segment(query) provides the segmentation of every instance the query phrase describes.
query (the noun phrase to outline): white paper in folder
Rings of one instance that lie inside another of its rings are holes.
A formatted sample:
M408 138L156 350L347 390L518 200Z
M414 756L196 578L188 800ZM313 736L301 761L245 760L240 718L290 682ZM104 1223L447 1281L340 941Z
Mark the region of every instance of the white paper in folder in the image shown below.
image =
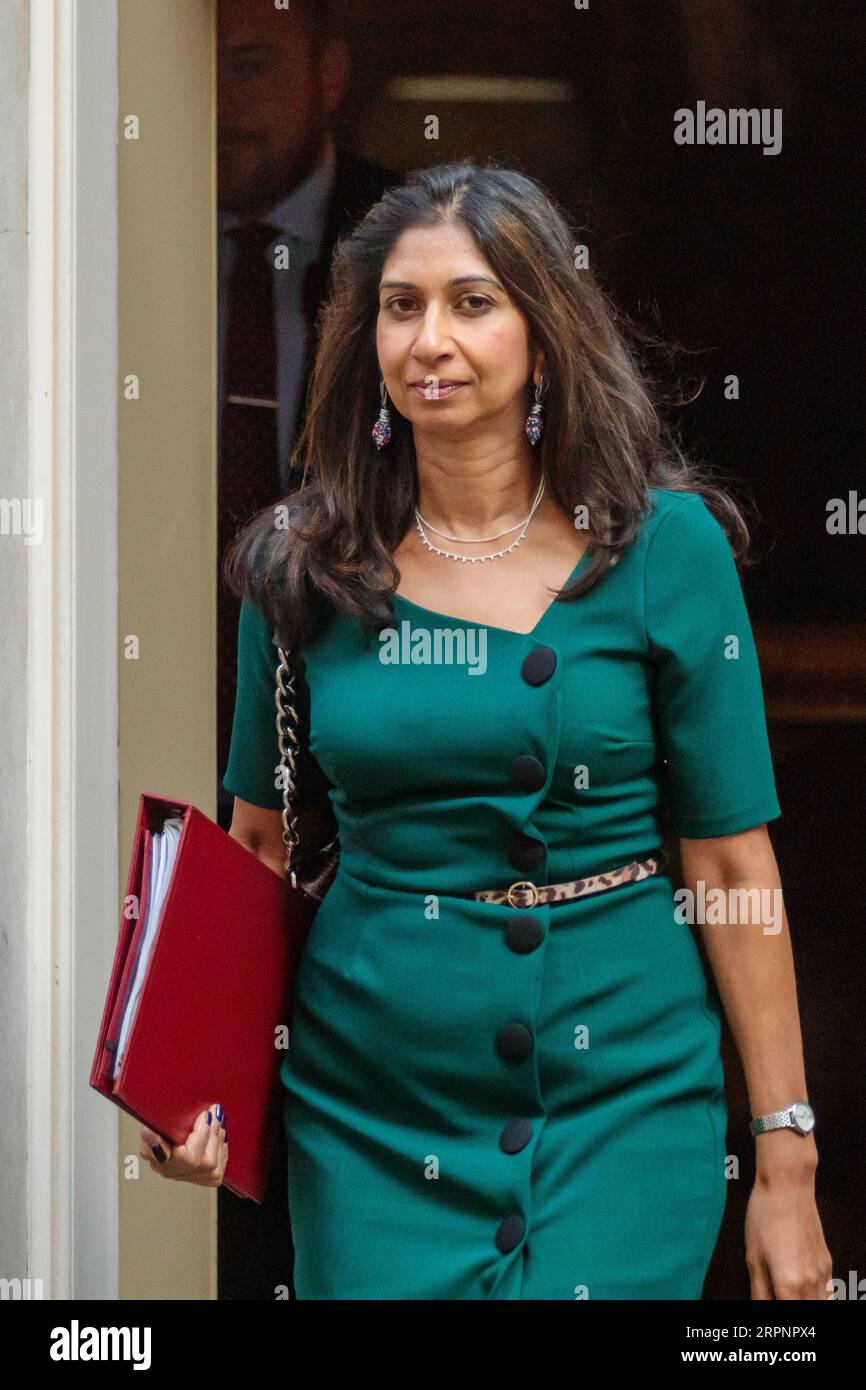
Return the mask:
M125 1004L112 1075L116 1077L120 1069L144 981L153 944L155 940L174 866L183 822L180 817L171 817L164 822L162 831L154 833L150 839L150 861L142 871L148 875L148 891L144 917L139 938L138 954Z

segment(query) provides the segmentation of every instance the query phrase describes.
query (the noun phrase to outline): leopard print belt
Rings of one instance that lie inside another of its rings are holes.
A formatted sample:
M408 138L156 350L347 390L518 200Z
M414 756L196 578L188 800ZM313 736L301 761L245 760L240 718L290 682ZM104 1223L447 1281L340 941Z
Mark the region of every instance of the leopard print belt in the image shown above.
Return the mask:
M573 899L610 890L626 883L638 881L658 874L666 867L667 855L662 850L658 855L643 861L635 861L617 868L584 878L553 884L538 886L527 880L516 881L506 890L486 890L454 895L496 904L507 904L514 908L529 908L541 904Z

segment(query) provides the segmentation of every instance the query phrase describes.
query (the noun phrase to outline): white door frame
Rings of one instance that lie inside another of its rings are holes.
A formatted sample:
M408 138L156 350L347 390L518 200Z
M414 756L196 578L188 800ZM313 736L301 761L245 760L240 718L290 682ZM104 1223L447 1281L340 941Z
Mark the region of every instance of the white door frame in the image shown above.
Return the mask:
M44 537L29 548L28 706L27 1135L28 1277L41 1281L46 1299L118 1297L118 1130L116 1110L89 1088L89 1071L118 920L117 863L117 124L117 14L115 0L30 0L29 183L29 496L43 499Z

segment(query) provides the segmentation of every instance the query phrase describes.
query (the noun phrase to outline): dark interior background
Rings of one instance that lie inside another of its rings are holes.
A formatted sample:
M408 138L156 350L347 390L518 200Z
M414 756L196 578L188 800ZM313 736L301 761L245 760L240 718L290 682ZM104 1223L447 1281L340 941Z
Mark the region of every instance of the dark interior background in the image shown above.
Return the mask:
M760 653L782 816L771 826L796 953L810 1099L817 1113L819 1205L837 1276L847 1278L862 1259L864 1203L858 1129L861 1107L863 927L859 872L863 843L866 710L866 534L828 535L827 502L855 490L866 500L861 312L863 203L855 166L863 133L864 6L836 0L593 0L584 12L570 0L443 0L433 6L394 0L354 0L343 7L354 63L353 86L336 131L339 142L402 171L459 157L494 158L538 178L583 229L593 268L620 311L679 349L671 364L679 379L706 380L701 395L675 418L687 447L730 479L735 496L754 505L756 563L743 577ZM754 1167L748 1103L736 1051L725 1038L730 1124L727 1151L741 1159L704 1297L747 1299L750 1291L743 1256L743 1220ZM765 156L760 146L677 146L673 139L675 109L709 106L783 109L781 153ZM468 76L502 78L502 96L492 101L394 90L394 79ZM524 101L504 80L530 77L567 85L547 101ZM740 400L724 400L723 381L730 372L739 377ZM424 116L440 117L439 140L425 140Z

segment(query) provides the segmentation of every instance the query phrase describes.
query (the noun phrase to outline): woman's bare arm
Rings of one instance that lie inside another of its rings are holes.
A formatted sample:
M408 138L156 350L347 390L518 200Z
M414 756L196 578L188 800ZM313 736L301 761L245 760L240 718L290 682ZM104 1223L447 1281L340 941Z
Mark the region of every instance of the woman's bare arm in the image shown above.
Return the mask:
M285 878L286 850L283 839L282 811L263 808L235 797L229 834L252 852L281 877ZM306 862L312 853L330 840L333 834L333 814L330 807L316 803L302 803L297 806L298 816L297 829L302 857L297 863Z
M777 863L765 824L742 833L710 839L680 839L683 886L695 893L722 889L724 908L717 922L698 923L744 1070L752 1116L782 1109L795 1100L808 1100L792 947ZM790 1130L774 1130L755 1138L758 1178L779 1166L816 1167L818 1158L814 1135L802 1136Z
M808 1101L792 947L778 869L766 824L741 833L712 839L680 839L683 887L704 896L706 920L698 924L744 1069L752 1115L785 1109L796 1100ZM832 1296L832 1258L823 1234L815 1193L818 1156L814 1133L803 1135L787 1127L756 1135L755 1180L746 1210L745 1243L752 1299L797 1299L824 1300ZM722 890L717 899L721 909L715 922L710 911L712 889Z

